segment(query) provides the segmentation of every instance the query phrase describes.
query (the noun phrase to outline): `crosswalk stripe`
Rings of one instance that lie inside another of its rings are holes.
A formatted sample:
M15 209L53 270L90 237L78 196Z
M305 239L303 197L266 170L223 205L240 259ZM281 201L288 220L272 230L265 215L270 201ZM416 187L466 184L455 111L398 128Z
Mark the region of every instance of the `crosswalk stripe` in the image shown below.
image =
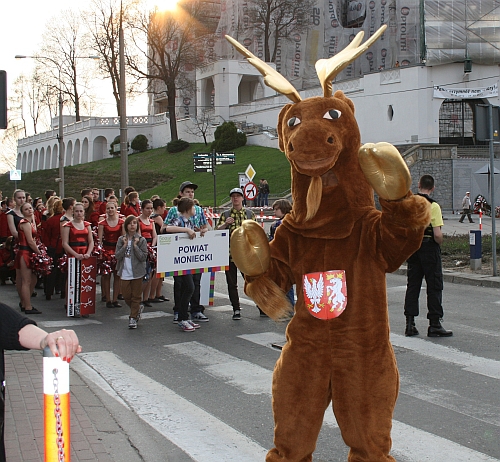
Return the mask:
M412 337L407 337L391 333L390 338L393 345L414 351L422 355L457 365L467 371L482 375L496 379L500 379L500 362L495 360L476 356L466 352L462 352L454 348L438 344L425 340Z
M258 462L265 458L268 451L249 438L164 386L127 365L111 352L80 353L79 357L104 378L115 391L138 416L179 447L195 461L204 462Z
M75 326L95 324L102 324L102 322L96 320L85 318L78 318L76 319L67 317L66 319L58 321L45 321L37 322L38 325L48 328L63 328L71 326Z
M169 313L162 311L154 311L148 312L150 311L146 311L141 314L141 320L147 319L151 319L163 317L173 317L173 313ZM116 319L129 319L129 315L122 315L124 316L120 316Z
M449 460L449 455L453 453L453 462L476 461L480 462L487 461L492 462L497 460L466 447L395 420L393 420L393 428L392 432L393 444L392 452L396 455L398 460L404 460L410 462L420 462L442 460ZM460 406L466 403L463 399L455 405L451 406L440 401L439 405L455 411L498 426L498 421L484 405L472 412L468 402L465 412ZM270 343L284 340L284 335L272 332L265 332L257 334L241 335L239 337L265 347L270 347ZM429 394L424 396L421 389L420 395L415 397L431 403L432 390L427 390ZM327 409L324 417L332 416L332 412ZM403 394L408 391L411 396L410 390L402 390ZM403 380L402 384L410 385ZM421 341L425 343L431 342ZM233 377L233 381L237 380Z

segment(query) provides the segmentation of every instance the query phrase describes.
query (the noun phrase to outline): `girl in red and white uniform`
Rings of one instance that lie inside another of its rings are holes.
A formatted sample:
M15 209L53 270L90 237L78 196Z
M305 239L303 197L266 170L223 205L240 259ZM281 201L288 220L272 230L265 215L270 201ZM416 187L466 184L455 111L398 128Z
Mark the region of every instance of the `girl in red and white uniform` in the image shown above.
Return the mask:
M139 194L135 191L131 191L125 198L124 203L125 207L120 208L120 213L126 216L133 215L137 217L141 214L141 207L139 203Z
M95 210L93 200L91 196L87 195L82 198L81 204L83 204L85 217L84 220L90 223L92 228L97 228L99 221L99 212Z
M62 236L62 246L68 257L73 257L79 260L90 258L94 245L91 226L90 222L84 221L84 207L82 203L77 202L74 206L73 211L73 219L63 224L61 238Z
M21 212L23 216L18 225L18 239L19 249L15 258L15 267L19 272L19 276L15 282L20 285L19 290L21 301L20 305L25 314L40 314L42 312L31 306L31 296L37 281L37 277L30 267L31 263L30 260L33 253L39 254L41 253L36 244L34 239L37 234L37 229L35 224L33 206L29 203L24 203L21 207Z
M114 255L118 238L124 234L123 226L124 220L120 218L117 212L117 204L113 201L106 202L106 218L99 222L98 229L98 239L104 250L113 255ZM114 280L113 281L113 298L111 298L111 273L101 275L102 293L106 300L106 307L110 308L117 307L121 307L117 300L120 290L120 278L113 269Z
M139 234L145 238L147 243L148 247L156 246L157 238L154 221L150 218L153 212L153 205L151 200L147 199L141 203L141 214L138 218L139 230ZM147 261L147 267L149 276L148 280L143 283L143 293L142 297L144 305L150 307L152 302L156 303L154 292L152 292L152 283L155 278L155 270L154 263Z
M15 204L15 206L7 212L7 222L10 234L12 236L15 238L16 242L18 241L18 228L19 224L23 217L21 210L22 205L26 202L26 194L24 190L18 189L13 192L13 197ZM21 275L19 270L15 264L16 272L16 281L20 280ZM20 284L15 284L19 295L21 298Z

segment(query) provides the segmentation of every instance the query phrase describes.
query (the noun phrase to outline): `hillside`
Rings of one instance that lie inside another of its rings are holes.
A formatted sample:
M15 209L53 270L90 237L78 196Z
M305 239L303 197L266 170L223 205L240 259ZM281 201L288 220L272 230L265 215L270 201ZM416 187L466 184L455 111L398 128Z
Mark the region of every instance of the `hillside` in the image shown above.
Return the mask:
M167 153L165 148L152 149L146 152L129 155L129 182L140 192L141 198L148 198L154 194L158 194L168 202L177 195L179 186L184 181L188 180L200 185L195 195L202 205L212 206L214 201L214 181L212 173L193 173L193 152L207 152L207 147L200 143L193 144L185 151L173 154ZM266 178L270 184L271 194L280 193L290 188L290 166L283 153L276 149L256 146L245 146L235 150L236 161L234 165L216 166L217 206L227 199L230 189L238 186L238 173L246 170L250 163L257 172L253 182L257 182L261 178ZM65 195L80 198L79 192L83 187L114 188L118 195L120 187L120 158L118 157L65 168ZM33 197L42 196L46 189L58 190L58 183L54 182L58 175L58 168L22 174L22 180L17 182L17 187L31 193ZM8 172L0 176L0 187L4 197L10 196L15 188Z

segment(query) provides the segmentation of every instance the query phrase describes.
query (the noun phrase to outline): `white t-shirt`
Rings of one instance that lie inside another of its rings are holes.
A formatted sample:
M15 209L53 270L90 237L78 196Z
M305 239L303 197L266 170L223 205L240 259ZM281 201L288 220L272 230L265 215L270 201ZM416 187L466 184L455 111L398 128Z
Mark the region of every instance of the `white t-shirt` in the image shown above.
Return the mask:
M131 280L135 279L133 274L131 258L132 246L132 240L129 240L127 246L125 254L124 263L121 279L126 280Z

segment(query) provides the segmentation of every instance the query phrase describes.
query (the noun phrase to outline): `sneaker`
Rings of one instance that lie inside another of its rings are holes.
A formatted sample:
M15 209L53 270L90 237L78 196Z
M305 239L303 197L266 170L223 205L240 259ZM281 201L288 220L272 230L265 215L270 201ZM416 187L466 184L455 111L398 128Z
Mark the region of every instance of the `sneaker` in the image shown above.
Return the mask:
M240 320L241 318L240 310L235 310L233 313L232 319L235 320Z
M201 312L194 312L196 313L192 313L191 318L193 321L202 322L209 322L209 318L206 316Z
M129 323L128 325L129 329L136 329L137 327L137 320L134 318L129 318Z
M174 325L176 323L178 323L178 312L174 312L174 316L173 321Z
M180 321L178 324L179 327L182 331L187 332L194 332L195 328L187 321Z
M200 327L200 325L190 320L186 321L195 329L199 329Z
M140 306L139 312L137 317L137 321L139 321L141 318L142 314L144 310L144 306L142 303Z

